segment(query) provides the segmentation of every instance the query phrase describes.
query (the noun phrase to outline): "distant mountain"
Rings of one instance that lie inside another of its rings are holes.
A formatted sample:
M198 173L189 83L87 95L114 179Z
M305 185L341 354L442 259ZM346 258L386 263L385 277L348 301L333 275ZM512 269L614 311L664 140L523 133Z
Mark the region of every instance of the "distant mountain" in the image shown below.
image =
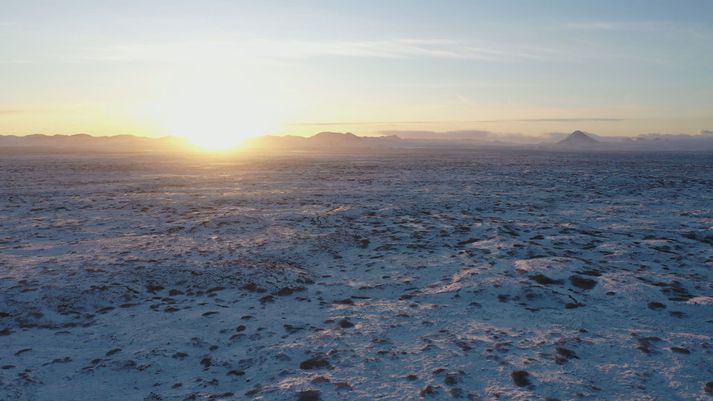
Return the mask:
M602 143L591 136L584 132L578 130L571 133L568 137L556 143L560 145L573 146L579 147L586 146L590 146Z
M446 131L441 132L420 130L389 130L380 132L383 134L388 135L398 135L401 139L412 140L441 141L462 142L486 142L493 139L497 139L497 135L494 135L492 132L480 130L468 130Z
M246 146L253 149L278 150L303 150L316 151L335 150L339 151L350 150L361 150L408 147L408 142L395 135L375 137L359 136L352 133L321 132L310 137L290 136L265 136L254 138L247 142Z
M247 141L237 151L250 150L265 152L297 151L335 153L365 153L403 149L438 149L442 150L457 149L533 149L561 151L632 151L682 151L713 152L713 133L703 130L698 134L649 134L627 137L599 136L581 131L576 131L563 138L563 133L548 139L542 137L513 134L500 135L483 131L458 131L442 132L420 131L386 131L384 136L359 136L352 133L322 132L310 137L296 136L260 136ZM200 149L190 145L185 139L174 137L151 138L129 135L103 136L93 136L85 134L69 135L47 135L35 134L26 136L0 135L0 154L43 153L150 153L193 152Z
M110 153L143 152L166 152L184 149L186 144L183 139L175 137L152 138L129 135L103 136L93 136L85 134L67 135L51 135L34 134L26 136L0 135L0 151L18 153L18 152L67 153L77 152L86 153Z

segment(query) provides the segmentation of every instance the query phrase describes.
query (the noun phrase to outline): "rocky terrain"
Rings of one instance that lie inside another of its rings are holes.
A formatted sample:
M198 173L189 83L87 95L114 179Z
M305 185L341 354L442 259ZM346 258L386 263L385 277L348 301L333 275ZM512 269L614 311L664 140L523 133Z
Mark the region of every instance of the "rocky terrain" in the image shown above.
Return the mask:
M583 154L505 151L411 151L379 156L297 156L242 159L201 156L6 156L0 165L0 400L534 400L713 400L713 166L713 156L702 154Z

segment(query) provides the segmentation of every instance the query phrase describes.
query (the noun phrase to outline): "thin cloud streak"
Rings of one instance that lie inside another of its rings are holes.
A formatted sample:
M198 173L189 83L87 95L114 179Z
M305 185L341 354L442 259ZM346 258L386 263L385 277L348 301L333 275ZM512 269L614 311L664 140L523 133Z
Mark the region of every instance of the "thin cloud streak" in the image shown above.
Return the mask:
M239 60L251 57L298 59L323 56L328 57L376 58L389 59L416 59L423 58L484 61L497 62L515 62L531 60L547 60L559 55L558 51L545 48L536 48L506 47L492 48L455 40L423 38L409 38L361 41L312 41L265 39L234 39L220 41L202 40L145 44L124 44L80 49L77 53L70 57L71 61L136 62L165 62L224 61Z
M569 22L564 24L564 28L572 30L591 31L624 31L647 32L657 31L667 29L673 27L673 23L665 21L577 21L575 22Z
M569 50L535 46L520 46L498 43L497 47L467 41L429 38L399 38L376 40L346 41L332 40L297 40L261 39L233 37L222 40L195 40L172 42L138 43L126 43L82 48L68 53L62 61L69 62L145 62L199 64L224 63L240 63L246 60L271 59L280 60L301 60L320 57L408 60L431 59L501 63L518 63L537 62L560 63L587 62L600 59L616 59L660 63L661 59L617 53L589 52L573 53Z
M596 117L592 118L545 118L525 119L503 120L491 120L494 122L620 122L630 120L623 118L609 118Z
M523 48L499 49L477 46L465 42L439 39L388 39L390 40L366 41L309 42L301 41L285 42L281 44L287 52L296 57L316 56L320 55L331 56L385 58L434 58L491 61L511 61L544 59L554 53L554 51L543 49L531 49Z
M11 59L9 60L0 60L0 64L7 65L24 64L28 64L32 62L30 60L20 59Z
M292 126L326 126L349 125L407 125L430 124L465 123L496 123L519 122L531 122L533 123L546 122L619 122L629 121L632 119L601 117L592 117L590 118L585 117L581 118L544 118L522 119L500 119L478 120L434 120L412 121L346 121L324 122L303 122L288 124Z
M571 21L559 25L554 29L578 32L604 33L609 32L627 34L627 33L664 34L688 38L694 40L709 40L713 34L711 27L706 24L648 20L650 21Z

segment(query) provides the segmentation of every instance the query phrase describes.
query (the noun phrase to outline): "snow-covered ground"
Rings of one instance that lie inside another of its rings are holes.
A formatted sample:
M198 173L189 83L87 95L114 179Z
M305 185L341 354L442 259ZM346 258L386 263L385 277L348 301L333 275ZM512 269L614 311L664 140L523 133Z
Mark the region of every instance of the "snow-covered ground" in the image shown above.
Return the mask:
M385 155L224 158L137 156L4 156L0 161L0 400L401 400L427 399L506 400L712 400L713 383L713 155L523 153L514 151L413 151Z

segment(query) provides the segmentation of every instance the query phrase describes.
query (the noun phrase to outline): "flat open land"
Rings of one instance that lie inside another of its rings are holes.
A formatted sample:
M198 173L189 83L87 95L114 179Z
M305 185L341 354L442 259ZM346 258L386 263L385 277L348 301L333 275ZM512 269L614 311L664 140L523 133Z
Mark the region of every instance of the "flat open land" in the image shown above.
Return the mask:
M449 400L710 400L713 383L713 154L596 154L502 151L409 151L376 155L310 155L232 158L129 155L2 155L0 169L0 400Z

